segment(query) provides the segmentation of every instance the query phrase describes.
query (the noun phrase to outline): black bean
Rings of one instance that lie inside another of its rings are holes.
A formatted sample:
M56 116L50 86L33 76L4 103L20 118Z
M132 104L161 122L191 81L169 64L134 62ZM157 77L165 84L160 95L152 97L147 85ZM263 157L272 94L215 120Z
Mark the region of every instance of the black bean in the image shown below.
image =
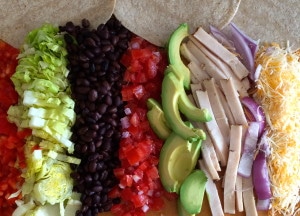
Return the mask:
M67 45L68 57L69 63L68 68L70 72L68 76L71 86L72 93L75 103L76 120L72 130L73 131L72 140L75 144L74 151L74 155L82 160L78 166L73 166L74 171L71 175L75 181L74 190L81 193L82 207L75 215L96 215L100 212L105 211L109 211L114 201L108 198L107 194L114 185L118 184L117 180L114 176L112 170L120 164L117 153L118 145L121 136L119 131L115 131L120 127L120 118L124 116L123 108L123 104L120 91L122 86L122 79L125 68L118 63L121 56L127 47L130 36L129 31L123 27L113 16L106 24L101 24L95 29L90 29L90 24L87 19L83 19L80 27L71 22L66 23L66 25L60 27L60 31L66 31L65 38Z
M90 23L89 20L85 19L83 19L82 22L82 26L85 28L89 28L90 27Z
M100 184L99 186L95 186L91 189L96 192L100 192L104 189L103 188Z
M91 50L95 55L99 55L97 54L101 53L101 51L102 51L100 47L96 47Z
M105 97L105 103L109 106L113 105L112 104L112 100L111 96L107 95Z
M89 169L88 167L89 172L93 173L96 172L97 166L97 165L96 161L92 161L89 165Z
M75 180L79 180L80 178L80 174L77 172L73 172L69 175Z
M87 94L85 93L89 92L90 88L89 87L81 86L76 88L76 92L82 94Z
M88 130L88 128L89 127L85 126L83 127L78 130L78 134L81 135L85 134Z
M98 148L102 145L102 140L98 140L95 144L95 147Z
M95 41L92 37L89 37L85 39L84 44L89 47L97 47L97 45Z
M106 53L107 52L111 51L113 48L110 44L108 45L106 45L102 47L102 52Z
M85 54L89 59L93 59L95 56L95 54L91 51L93 50L87 50L86 49Z
M88 146L86 145L82 145L80 151L83 153L87 152L88 148Z
M101 66L101 70L106 71L108 70L109 66L109 61L106 59L105 59L101 61L100 66Z
M108 32L107 28L104 27L102 30L98 31L97 32L100 38L104 39L108 39L109 37L109 30Z
M75 27L73 23L74 22L67 22L65 26L65 30L69 33L73 33L75 29Z
M105 134L105 137L112 137L112 136L114 132L111 128L110 130L107 130Z
M89 151L90 153L94 153L96 150L96 148L94 144L92 142L89 146Z
M92 179L91 175L87 174L85 177L85 181L88 183L93 181L93 177Z
M100 202L101 198L100 195L96 194L94 194L93 198L93 202L96 204Z
M93 89L89 91L88 97L89 101L93 102L96 101L96 100L98 96L98 92L94 89Z
M104 114L106 111L108 107L109 106L105 103L103 103L99 105L97 109L97 110L100 114Z
M86 79L77 79L76 82L77 85L89 86L90 84L90 82Z
M89 58L85 55L83 54L81 54L79 55L79 59L81 62L85 62L89 61Z
M118 43L119 39L119 37L117 36L113 36L111 39L111 41L112 45L116 45Z

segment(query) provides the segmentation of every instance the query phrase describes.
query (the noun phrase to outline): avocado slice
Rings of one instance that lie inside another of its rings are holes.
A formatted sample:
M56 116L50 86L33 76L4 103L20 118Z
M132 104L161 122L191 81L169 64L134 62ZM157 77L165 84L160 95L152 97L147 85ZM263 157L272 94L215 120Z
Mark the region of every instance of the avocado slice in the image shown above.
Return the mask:
M179 110L179 104L178 104L181 94L185 94L184 90L180 84L180 82L174 74L168 68L165 74L162 85L162 107L167 121L172 130L182 137L184 139L192 141L199 139L205 140L206 136L203 130L196 128L191 128L186 125L181 118ZM196 119L189 119L194 121ZM199 111L203 114L207 115L206 114Z
M190 214L185 210L180 201L180 199L177 199L177 207L178 215L181 216L194 216L197 214Z
M180 188L180 203L187 213L192 214L197 214L201 211L204 195L206 185L207 181L207 178L205 174L202 170L196 169L198 170L195 170L185 179Z
M165 142L161 150L159 160L159 173L162 184L166 191L179 193L180 186L187 176L194 170L198 160L200 154L200 150L202 142L201 139L191 142L183 138L176 133L172 132ZM189 125L187 127L191 126L190 122Z
M151 127L158 137L163 140L166 140L167 138L171 133L172 132L169 126L168 125L164 115L164 113L159 102L152 98L149 98L147 101L147 105L148 109L147 116L149 123Z
M190 120L198 122L208 122L212 120L212 116L208 109L200 109L193 104L188 97L184 89L182 89L178 101L178 107L181 113L182 113Z
M169 63L174 67L174 71L179 80L182 80L184 85L185 89L189 90L190 88L190 72L188 68L183 62L181 58L180 51L180 46L182 42L185 38L189 36L189 28L187 24L188 23L183 23L172 33L168 42L168 51Z

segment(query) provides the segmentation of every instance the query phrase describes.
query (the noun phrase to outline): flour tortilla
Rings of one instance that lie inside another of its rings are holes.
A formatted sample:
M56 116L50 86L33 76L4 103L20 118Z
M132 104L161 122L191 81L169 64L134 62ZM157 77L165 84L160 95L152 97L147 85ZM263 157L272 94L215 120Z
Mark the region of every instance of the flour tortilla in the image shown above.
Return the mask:
M155 45L161 46L165 45L170 35L178 25L184 22L189 23L190 31L192 32L200 26L207 30L210 24L222 29L225 26L231 21L238 9L241 0L163 0L117 0L114 15L120 20L123 25L136 34L144 38Z
M286 46L288 40L291 49L295 50L300 48L300 4L299 0L287 0L283 1L277 0L269 0L259 1L255 2L251 0L242 0L239 9L234 18L233 21L236 25L248 35L254 39L259 40L263 43L264 42L276 42L282 45Z
M27 33L35 28L39 27L46 22L59 25L63 25L68 21L72 21L77 24L80 24L82 19L85 18L89 19L94 26L104 23L110 18L113 12L115 4L115 0L74 0L70 1L62 0L46 0L48 1L38 0L29 1L27 0L0 0L1 7L0 8L0 38L18 48L20 47Z

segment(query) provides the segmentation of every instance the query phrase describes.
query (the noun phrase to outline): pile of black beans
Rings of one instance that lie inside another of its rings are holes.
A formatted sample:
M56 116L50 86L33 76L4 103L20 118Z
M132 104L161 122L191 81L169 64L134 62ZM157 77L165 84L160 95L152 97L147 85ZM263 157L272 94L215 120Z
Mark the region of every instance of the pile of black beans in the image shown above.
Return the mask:
M121 201L117 199L109 199L108 193L118 182L113 173L113 169L120 166L118 156L118 149L121 136L121 130L120 120L124 115L124 106L121 95L121 91L123 76L125 69L119 62L122 55L128 47L128 43L131 37L131 33L113 16L106 24L101 24L95 29L90 26L90 21L84 18L79 26L71 22L67 22L64 26L60 26L60 30L64 35L67 46L69 66L70 71L68 76L72 93L72 97L75 102L76 121L72 129L72 140L75 144L74 156L81 159L80 165L71 167L74 168L71 176L74 180L74 191L81 193L82 208L76 214L76 216L87 216L96 215L101 212L109 211L113 204Z

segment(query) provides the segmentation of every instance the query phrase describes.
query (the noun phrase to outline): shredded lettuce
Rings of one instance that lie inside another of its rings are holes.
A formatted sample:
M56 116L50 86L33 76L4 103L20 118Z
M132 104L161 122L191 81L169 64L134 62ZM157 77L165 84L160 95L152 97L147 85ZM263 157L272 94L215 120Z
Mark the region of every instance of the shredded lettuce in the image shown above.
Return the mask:
M71 92L67 77L69 72L67 68L67 53L63 36L59 32L58 27L50 24L46 24L38 28L33 30L26 36L24 44L18 57L19 61L15 73L11 78L16 90L19 95L19 104L10 107L7 113L9 121L13 122L20 128L30 128L33 134L27 140L25 144L25 152L27 167L23 174L24 180L21 190L24 200L20 200L18 207L13 214L14 216L65 215L65 208L69 209L68 205L73 205L77 208L80 202L72 198L73 181L70 176L71 172L70 163L79 164L79 159L67 155L74 151L74 144L70 139L72 134L71 130L76 118L74 110L75 103L71 98Z

